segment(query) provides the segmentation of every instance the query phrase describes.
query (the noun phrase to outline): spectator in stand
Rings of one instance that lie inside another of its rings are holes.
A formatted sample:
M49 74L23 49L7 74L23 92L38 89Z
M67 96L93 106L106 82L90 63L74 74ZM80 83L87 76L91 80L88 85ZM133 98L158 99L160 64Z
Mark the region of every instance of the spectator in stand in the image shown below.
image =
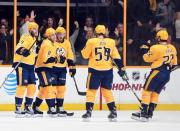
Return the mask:
M23 19L22 19L19 31L20 35L20 36L24 34L29 34L28 27L27 29L27 24L30 22L35 21L36 14L35 13L33 9L30 14L30 16L26 14L25 18ZM19 10L18 12L20 13ZM20 17L20 14L19 15Z
M47 22L47 24L46 25L42 25L44 26L39 28L41 29L40 35L41 33L41 37L45 38L46 36L45 37L45 32L47 28L52 28L56 29L57 26L56 23L55 19L52 17L48 17Z
M91 32L92 30L90 29L93 29L93 18L91 16L87 16L85 22L84 28L83 29L81 28L79 33L78 40L78 41L75 46L76 50L79 52L83 49L87 40L87 32Z
M7 63L9 59L9 57L10 53L9 55L10 51L10 37L9 33L8 33L5 25L1 24L0 27L0 64L7 64Z
M0 24L5 26L6 28L10 27L8 25L8 20L4 18L3 19L2 17L1 22Z
M80 29L77 41L75 45L76 54L77 60L77 64L87 64L88 61L82 58L80 51L84 48L85 45L87 40L90 38L94 37L94 33L93 22L93 18L91 16L87 16L85 22L84 28L82 29Z
M136 2L135 2L132 0L131 0L128 2L128 6L130 6L128 12L129 10L128 20L129 20L133 21L129 27L128 26L128 30L132 28L133 28L132 24L133 26L134 24L134 28L132 32L133 36L130 38L132 38L130 41L131 44L133 39L134 48L136 49L136 54L135 54L133 55L137 56L137 59L135 59L139 62L136 64L140 65L144 65L142 64L144 63L141 57L138 57L143 54L137 54L138 53L140 52L139 49L140 46L149 40L152 36L151 32L152 24L153 14L150 7L150 1L148 0L136 0Z
M175 42L180 45L180 12L177 12L176 14L175 27L175 35L176 33L175 37L176 35Z
M178 0L174 0L175 6L175 10L176 12L180 12L180 1Z
M173 2L171 1L173 0L161 0L158 4L157 15L156 13L156 18L159 22L160 24L163 28L167 28L168 31L171 36L172 36L173 32L173 23L175 10L175 6Z
M76 51L74 46L75 46L76 41L79 34L79 25L78 21L74 21L75 28L73 33L70 37L70 41L72 49L74 56L74 62L76 62Z
M114 34L114 38L116 42L116 46L118 50L119 53L122 54L123 54L123 24L121 23L119 23L115 29Z

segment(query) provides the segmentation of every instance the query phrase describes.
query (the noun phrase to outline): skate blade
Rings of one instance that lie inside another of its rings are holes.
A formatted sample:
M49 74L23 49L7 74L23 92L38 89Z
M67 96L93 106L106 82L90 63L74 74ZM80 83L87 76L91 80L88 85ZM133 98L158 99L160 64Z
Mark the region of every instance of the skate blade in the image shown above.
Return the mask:
M26 117L25 114L17 114L16 113L15 118L25 118Z
M90 122L90 118L83 118L83 122Z
M73 116L74 114L74 112L70 112L72 113L60 114L58 114L58 117L64 117Z
M48 114L49 117L54 118L58 117L58 114Z
M31 118L34 117L34 114L25 114L26 119L27 118Z
M58 117L66 117L68 115L66 114L58 114Z
M108 118L109 120L109 122L117 122L117 118L112 118L114 119Z
M148 119L143 117L131 116L131 119L143 122L148 122Z
M74 114L74 112L70 112L72 113L67 113L67 116L73 116Z
M34 118L43 117L43 114L34 114Z

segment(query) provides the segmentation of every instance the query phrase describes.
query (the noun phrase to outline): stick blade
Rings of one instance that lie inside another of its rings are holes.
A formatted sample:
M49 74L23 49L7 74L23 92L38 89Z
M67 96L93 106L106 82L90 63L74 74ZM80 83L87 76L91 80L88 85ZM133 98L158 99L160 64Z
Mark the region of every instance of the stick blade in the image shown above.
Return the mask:
M86 92L78 92L78 94L82 96L86 96Z

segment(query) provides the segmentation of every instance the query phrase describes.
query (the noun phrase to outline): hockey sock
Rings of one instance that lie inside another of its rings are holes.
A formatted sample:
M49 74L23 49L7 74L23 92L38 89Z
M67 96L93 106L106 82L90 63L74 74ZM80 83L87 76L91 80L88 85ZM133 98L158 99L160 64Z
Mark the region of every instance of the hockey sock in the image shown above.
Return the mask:
M102 94L103 96L106 101L106 103L109 103L114 102L114 98L111 90L103 88L101 88Z
M49 108L51 107L55 107L55 99L46 99L46 102Z
M86 102L86 110L88 111L92 111L93 109L94 103L90 102Z
M15 97L15 102L16 106L21 106L22 104L23 98L21 98Z
M150 103L149 106L148 110L153 111L154 111L157 105L158 104L152 103Z
M33 98L36 91L36 88L35 84L28 84L27 88L27 92L26 97L31 98Z
M57 107L63 107L64 99L56 98L56 101Z
M32 105L33 99L34 98L25 97L25 106L29 106Z
M147 104L143 104L142 102L141 107L141 114L143 115L147 115L148 104L147 106Z
M142 95L142 101L141 102L145 104L149 105L151 98L152 91L151 93L151 91L143 90Z
M37 97L36 98L36 99L34 103L35 106L39 107L43 101L43 100Z
M115 102L110 102L112 103L107 103L108 108L110 111L115 110L116 110Z
M159 95L158 93L154 92L152 92L151 97L151 101L149 102L154 103L158 103Z

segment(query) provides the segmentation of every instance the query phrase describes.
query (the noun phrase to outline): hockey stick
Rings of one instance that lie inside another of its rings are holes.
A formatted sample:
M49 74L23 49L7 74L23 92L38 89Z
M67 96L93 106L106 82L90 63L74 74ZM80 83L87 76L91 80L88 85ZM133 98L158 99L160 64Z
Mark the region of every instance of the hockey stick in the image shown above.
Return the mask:
M75 85L78 95L85 96L86 96L86 92L80 92L78 88L76 80L74 76L71 78L73 78Z
M126 84L127 82L128 87L132 92L139 102L141 105L141 100L140 99L132 88L131 85L130 85L128 80L125 80ZM114 61L112 57L110 55L110 59L111 58L114 65L115 65L118 70L119 70L118 66L117 65ZM128 78L127 75L126 73L126 78Z
M22 55L21 58L17 65L13 68L13 69L7 76L1 85L0 88L2 88L7 80L8 80L9 76L16 70L21 63L24 57ZM37 41L37 38L28 50L29 51L30 51ZM39 36L39 35L38 34L38 36Z
M178 65L172 69L171 72L176 70L180 68L180 66Z
M141 100L140 99L134 91L130 85L128 80L125 80L129 88L133 93L141 105Z

